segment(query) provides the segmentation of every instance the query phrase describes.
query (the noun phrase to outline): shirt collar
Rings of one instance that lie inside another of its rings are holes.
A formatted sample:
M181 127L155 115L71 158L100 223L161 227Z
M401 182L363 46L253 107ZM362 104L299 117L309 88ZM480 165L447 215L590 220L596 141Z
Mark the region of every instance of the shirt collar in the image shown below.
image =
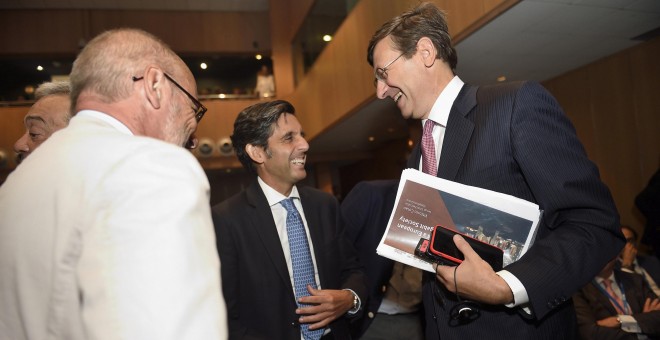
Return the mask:
M298 191L296 186L294 185L291 192L289 196L287 197L283 195L271 187L267 184L258 176L258 183L265 195L268 202L269 206L273 206L280 203L283 199L290 198L296 198L300 199Z
M83 110L75 114L77 116L81 116L92 117L103 121L109 124L121 132L131 135L133 134L128 127L118 120L112 116L105 113L93 110Z
M464 84L464 83L458 76L454 76L452 79L442 91L433 106L428 118L432 120L443 127L447 126L448 117L452 106L460 91ZM427 119L421 121L423 125Z

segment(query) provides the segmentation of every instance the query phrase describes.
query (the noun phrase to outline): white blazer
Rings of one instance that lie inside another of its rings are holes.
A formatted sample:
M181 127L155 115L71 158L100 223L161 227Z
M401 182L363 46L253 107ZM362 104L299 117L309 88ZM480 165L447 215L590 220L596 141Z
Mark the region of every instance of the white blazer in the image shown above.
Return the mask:
M219 263L209 205L209 183L197 160L186 149L155 139L132 135L128 128L110 116L94 111L82 111L72 118L68 127L56 133L36 150L10 175L0 189L0 339L141 339L226 339L226 310L220 287Z

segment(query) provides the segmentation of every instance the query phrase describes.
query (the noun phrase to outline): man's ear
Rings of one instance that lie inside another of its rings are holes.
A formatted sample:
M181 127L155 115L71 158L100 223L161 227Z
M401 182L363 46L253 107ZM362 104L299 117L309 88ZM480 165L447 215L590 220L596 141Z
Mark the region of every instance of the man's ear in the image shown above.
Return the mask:
M267 157L266 153L264 149L264 148L250 144L246 144L245 150L249 157L255 162L259 164L262 164Z
M417 45L417 51L420 55L426 67L429 68L433 66L435 62L437 56L437 52L433 43L428 37L423 37L418 40Z
M145 73L144 78L144 82L146 98L154 109L160 109L162 104L163 92L162 94L164 88L163 84L166 80L162 70L158 68L154 67L149 67Z

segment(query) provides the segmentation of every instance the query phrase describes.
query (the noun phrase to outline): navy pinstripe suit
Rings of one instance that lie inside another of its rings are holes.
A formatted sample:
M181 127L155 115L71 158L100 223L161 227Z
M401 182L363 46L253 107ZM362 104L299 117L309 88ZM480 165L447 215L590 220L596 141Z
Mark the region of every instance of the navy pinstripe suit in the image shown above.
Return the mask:
M429 273L425 273L423 290L428 339L569 339L577 337L576 320L571 296L594 277L605 264L618 254L624 243L615 206L608 189L600 180L596 166L589 161L572 125L552 96L537 83L518 82L481 87L463 86L450 111L438 168L438 177L511 195L537 203L544 212L534 245L521 259L505 268L521 281L529 296L532 315L527 314L520 308L508 308L504 306L483 306L480 318L470 324L454 327L448 326L448 313L457 300ZM408 162L408 167L419 168L421 152L418 144L413 151Z

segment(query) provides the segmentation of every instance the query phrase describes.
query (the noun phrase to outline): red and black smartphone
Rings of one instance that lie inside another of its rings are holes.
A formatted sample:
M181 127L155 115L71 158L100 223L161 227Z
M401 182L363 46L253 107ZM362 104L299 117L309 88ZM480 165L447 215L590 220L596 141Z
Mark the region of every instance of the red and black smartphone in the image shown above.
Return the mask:
M457 248L453 241L453 236L458 233L464 238L481 258L490 264L495 271L501 270L503 265L503 250L494 246L442 226L438 225L434 229L427 247L423 247L426 251L427 255L425 258L432 261L447 265L458 265L464 260L464 256Z

